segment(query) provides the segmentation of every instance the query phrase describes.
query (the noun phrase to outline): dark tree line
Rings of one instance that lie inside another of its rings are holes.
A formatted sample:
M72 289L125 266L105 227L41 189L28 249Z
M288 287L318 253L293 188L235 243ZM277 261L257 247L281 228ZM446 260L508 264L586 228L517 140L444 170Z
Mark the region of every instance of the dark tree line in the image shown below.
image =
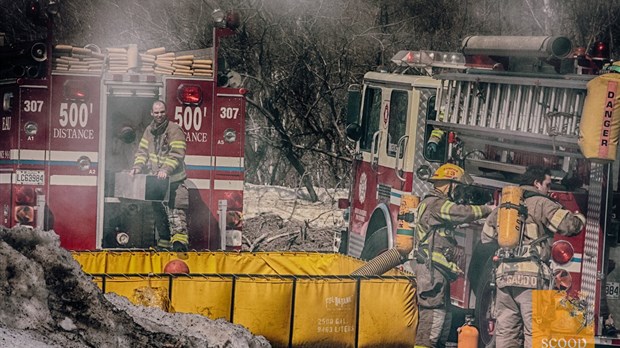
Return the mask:
M468 35L566 35L578 46L588 47L598 40L608 41L613 53L618 54L620 1L536 0L255 0L200 1L180 0L61 0L58 14L55 18L54 42L81 45L93 43L106 48L135 42L142 49L164 46L170 51L195 49L211 46L211 12L216 8L237 10L244 20L236 37L224 43L223 53L230 68L241 74L243 86L251 91L248 101L246 156L247 180L254 183L307 187L313 199L312 186L341 187L348 185L353 144L345 138L346 91L349 85L361 82L364 72L388 65L392 54L403 49L458 50L461 40ZM44 37L44 30L28 19L26 0L0 0L0 32L4 32L8 40L20 41Z

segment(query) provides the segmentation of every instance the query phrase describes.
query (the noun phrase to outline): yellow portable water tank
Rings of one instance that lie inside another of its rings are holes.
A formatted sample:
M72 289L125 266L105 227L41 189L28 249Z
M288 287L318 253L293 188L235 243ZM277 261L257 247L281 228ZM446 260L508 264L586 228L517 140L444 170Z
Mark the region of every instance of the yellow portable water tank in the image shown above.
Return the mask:
M363 261L345 255L310 252L232 252L190 251L185 253L129 250L123 251L74 252L73 256L81 265L84 272L89 273L103 292L112 292L138 302L136 289L144 302L165 308L164 303L169 303L168 310L173 308L176 313L195 313L204 315L214 320L220 318L245 327L253 333L264 336L275 347L413 347L418 325L418 309L414 274L391 269L381 277L348 275L363 265ZM191 274L163 274L162 269L170 260L181 260L187 264ZM143 298L150 295L148 302Z
M523 223L523 218L519 210L522 203L523 192L521 188L516 186L505 186L502 190L502 194L498 216L498 243L501 248L510 249L517 247L521 236L521 227Z
M618 89L620 82L620 73L608 73L597 77L588 82L587 87L587 94L584 104L583 114L580 123L579 146L585 158L606 161L611 161L615 160L620 132L620 102L619 104L620 92Z

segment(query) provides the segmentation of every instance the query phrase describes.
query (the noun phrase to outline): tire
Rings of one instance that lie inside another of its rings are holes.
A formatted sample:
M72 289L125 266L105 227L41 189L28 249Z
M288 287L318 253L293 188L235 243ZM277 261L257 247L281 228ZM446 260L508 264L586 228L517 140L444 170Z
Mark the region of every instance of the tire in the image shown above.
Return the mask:
M494 348L495 346L495 338L494 334L495 322L494 314L495 298L495 287L490 286L493 274L492 259L490 256L485 263L475 291L476 297L476 305L474 310L475 320L475 324L479 331L479 347Z
M496 242L492 243L484 243L478 242L474 248L472 255L476 255L476 257L473 257L469 265L467 272L467 276L470 283L470 287L474 292L477 296L478 285L480 280L485 273L486 272L480 272L480 270L485 270L486 264L490 258L494 255L496 251L499 247Z
M365 260L369 260L373 258L382 253L388 249L388 231L387 227L382 227L371 234L366 240L360 256L361 259Z

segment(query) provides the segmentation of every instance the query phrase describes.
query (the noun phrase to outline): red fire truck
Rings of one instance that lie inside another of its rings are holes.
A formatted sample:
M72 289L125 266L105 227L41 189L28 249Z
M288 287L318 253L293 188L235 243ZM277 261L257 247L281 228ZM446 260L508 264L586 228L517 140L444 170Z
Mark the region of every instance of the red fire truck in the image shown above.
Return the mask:
M394 246L401 198L408 194L422 198L432 187L426 179L442 164L449 162L461 165L475 178L475 184L456 193L457 201L478 204L496 202L503 186L513 183L528 165L538 164L551 167L554 179L552 196L569 209L587 214L587 226L579 235L572 237L555 236L552 260L556 286L587 302L587 319L594 321L598 343L620 343L604 329L604 321L610 317L620 318L620 303L618 295L618 279L608 260L619 257L617 213L618 160L598 161L585 159L578 144L579 126L584 120L583 109L588 84L603 65L605 58L600 54L605 48L602 44L589 54L573 49L569 39L557 37L477 37L463 40L463 53L420 51L400 51L392 60L396 65L396 72L367 72L362 85L350 86L347 135L357 143L350 197L341 207L348 207L348 228L341 236L340 251L364 259L370 259ZM461 265L466 274L451 284L452 305L475 314L483 343L487 344L493 341L494 320L490 257L496 250L479 244L482 222L460 226L457 236ZM433 130L439 130L444 134L435 152L426 152Z
M239 221L230 217L230 212L242 212L244 172L244 145L245 91L227 82L228 71L218 71L218 52L220 40L234 34L239 17L216 10L214 14L213 47L189 52L165 52L159 48L153 51L138 52L135 45L101 50L91 45L85 49L62 45L52 47L49 41L8 44L0 48L0 95L2 99L0 141L0 205L2 209L2 225L9 227L19 224L53 229L60 237L61 245L69 250L91 250L105 248L147 248L155 245L152 202L119 198L115 191L115 175L132 167L134 154L144 130L151 120L150 111L152 102L159 99L166 102L170 119L180 125L186 133L187 149L185 161L188 178L186 182L190 195L189 224L190 249L223 249L227 215L229 219L228 228L239 228Z

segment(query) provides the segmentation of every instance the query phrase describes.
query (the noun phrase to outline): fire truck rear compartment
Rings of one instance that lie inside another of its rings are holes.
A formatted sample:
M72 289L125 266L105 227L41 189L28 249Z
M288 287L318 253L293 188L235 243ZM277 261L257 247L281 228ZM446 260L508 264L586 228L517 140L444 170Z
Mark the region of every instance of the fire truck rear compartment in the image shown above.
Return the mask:
M125 97L117 96L107 96L107 117L105 143L105 198L102 247L107 248L125 247L130 248L147 248L155 245L155 234L153 228L153 202L121 199L114 197L115 179L116 173L131 169L135 152L145 129L151 121L150 111L152 103L158 97L151 96L145 97L129 96ZM129 237L127 244L121 246L117 240L117 235L122 232L126 233Z

